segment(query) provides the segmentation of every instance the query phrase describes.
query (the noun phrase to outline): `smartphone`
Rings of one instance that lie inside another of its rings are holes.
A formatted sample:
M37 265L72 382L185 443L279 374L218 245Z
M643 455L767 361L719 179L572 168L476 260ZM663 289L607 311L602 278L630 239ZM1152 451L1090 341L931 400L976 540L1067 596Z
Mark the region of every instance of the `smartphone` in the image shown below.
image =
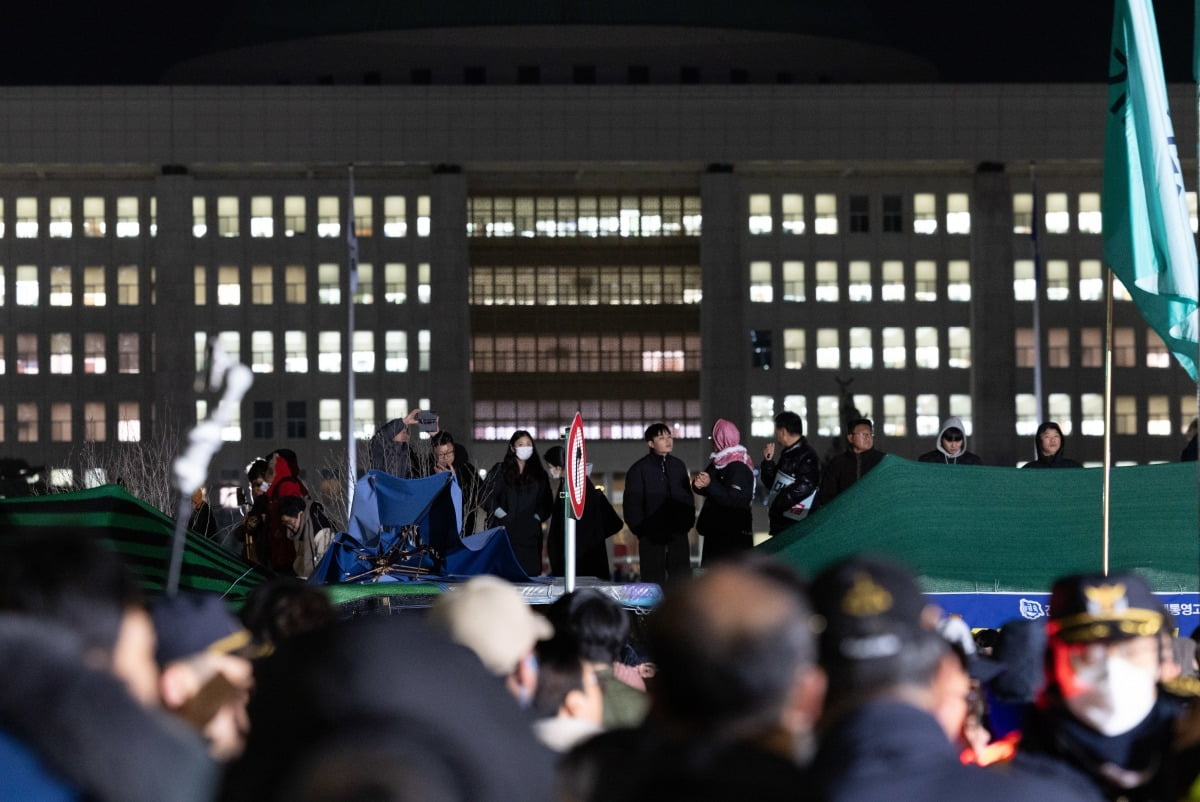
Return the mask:
M423 411L417 414L417 420L419 431L426 432L434 432L438 430L438 415L430 411Z

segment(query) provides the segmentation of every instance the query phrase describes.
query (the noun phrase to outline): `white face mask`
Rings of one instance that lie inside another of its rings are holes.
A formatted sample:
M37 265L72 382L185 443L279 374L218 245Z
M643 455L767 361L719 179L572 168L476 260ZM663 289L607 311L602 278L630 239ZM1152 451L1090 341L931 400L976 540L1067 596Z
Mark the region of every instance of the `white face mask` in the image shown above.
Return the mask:
M266 493L269 489L269 485L266 481L262 481L259 485L260 492Z
M515 453L518 459L524 461L528 461L533 455L534 448L527 446L521 446L516 448L515 449Z
M1130 731L1145 719L1155 704L1157 697L1157 679L1154 674L1119 656L1114 655L1094 665L1076 669L1076 679L1081 689L1073 696L1065 700L1065 705L1074 716L1105 736L1116 736Z

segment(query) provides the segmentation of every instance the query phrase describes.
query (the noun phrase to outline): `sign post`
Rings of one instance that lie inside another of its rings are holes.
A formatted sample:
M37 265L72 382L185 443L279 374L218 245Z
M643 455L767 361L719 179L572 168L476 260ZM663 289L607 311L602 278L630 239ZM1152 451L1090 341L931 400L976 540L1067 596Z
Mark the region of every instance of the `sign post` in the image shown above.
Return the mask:
M588 483L582 415L577 412L567 433L564 458L565 487L564 511L565 588L567 594L575 590L576 571L576 521L583 516Z

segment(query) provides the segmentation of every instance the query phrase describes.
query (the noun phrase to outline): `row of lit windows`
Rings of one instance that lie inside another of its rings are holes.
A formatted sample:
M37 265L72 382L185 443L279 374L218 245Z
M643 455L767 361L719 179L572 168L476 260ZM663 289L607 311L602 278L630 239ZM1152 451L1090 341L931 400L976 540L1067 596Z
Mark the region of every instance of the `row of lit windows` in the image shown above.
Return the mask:
M6 279L11 277L12 300L18 306L37 306L43 301L42 289L46 289L45 300L50 307L69 307L75 305L94 307L105 307L113 296L117 305L137 305L142 301L139 280L140 268L135 265L121 265L113 268L97 265L79 268L63 265L46 267L44 276L39 276L40 268L35 265L18 265L10 268L0 267L0 307L6 304L8 283ZM149 271L152 286L155 272L152 267ZM109 278L115 278L115 286L109 286Z
M20 239L38 238L43 221L39 211L45 212L45 231L50 238L71 238L77 230L83 237L105 237L111 231L121 239L141 236L143 222L139 213L141 201L137 196L120 196L110 200L101 196L82 197L76 205L70 196L55 196L44 199L44 204L36 197L14 197L11 208L14 214L13 234ZM149 216L148 223L150 235L156 234L156 198L150 197L147 204ZM0 198L0 238L6 235L5 198Z
M467 236L472 237L650 237L700 236L702 222L700 197L692 195L654 195L546 196L477 196L468 199Z
M778 196L756 193L748 196L748 230L751 235L768 235L775 232L777 220L780 233L800 236L811 230L818 235L838 235L841 231L838 196L832 193L817 193L811 196L798 193L785 193ZM916 234L932 235L939 232L939 221L943 221L946 234L965 235L970 233L970 212L969 195L965 193L949 193L944 196L942 208L938 210L938 196L933 193L917 193L910 196L909 209L905 208L906 195L886 194L882 196L879 214L880 230L887 233L901 233L909 229ZM851 233L869 233L872 228L872 196L851 193L847 198L845 213L845 229Z
M912 300L923 302L937 302L943 290L940 273L944 270L945 281L944 292L947 299L953 301L971 301L970 264L969 260L948 260L943 266L934 260L917 260L911 263L911 274L903 260L885 260L876 265L868 260L852 260L843 264L835 260L820 260L809 266L798 260L785 260L777 264L769 261L754 261L749 263L749 299L757 303L773 303L778 297L787 302L805 302L810 298L819 302L839 302L844 298L854 302L871 302L877 298L886 302L903 302L909 299L910 287Z
M857 394L852 397L855 408L864 416L873 419L877 433L897 437L935 437L940 430L944 415L962 418L967 436L972 434L972 401L968 394L950 394L944 409L937 394L919 394L912 398L899 394L885 394L879 397ZM1137 396L1114 396L1113 428L1116 435L1170 436L1183 432L1196 415L1196 396L1179 396L1173 414L1171 396L1155 395L1145 398L1145 409L1140 411ZM842 396L822 395L815 398L815 409L810 411L806 395L786 395L778 407L774 396L753 394L750 399L751 436L769 438L774 434L774 416L784 409L797 413L805 423L805 432L828 438L840 434L843 424ZM1047 419L1058 422L1066 436L1076 431L1075 422L1079 422L1078 433L1087 436L1104 436L1103 394L1083 393L1076 400L1070 394L1050 393L1047 397ZM1032 437L1042 420L1037 414L1035 397L1031 394L1017 394L1014 399L1016 420L1015 435ZM810 416L815 411L815 427Z
M283 266L257 265L246 268L231 265L214 267L196 266L193 273L194 301L195 305L206 305L211 302L224 306L238 306L248 302L255 305L270 305L280 300L289 304L307 304L313 296L318 304L341 305L346 289L343 265L336 263L321 263L313 270L304 265L289 265ZM374 304L379 299L388 304L402 304L407 302L409 293L409 270L405 263L387 263L377 272L372 264L358 264L354 301L360 305ZM430 263L418 263L415 272L417 302L424 304L430 303L432 296ZM315 277L315 287L310 287L310 277Z
M141 372L140 336L137 332L120 332L115 335L115 350L110 344L110 334L101 332L88 332L77 334L66 332L46 333L15 333L14 338L14 373L22 375L35 375L45 371L57 375L69 375L78 372L85 374L104 374L109 372L108 356L111 351L117 356L116 372L124 374L137 374ZM7 362L4 352L4 339L0 336L0 374L7 373ZM47 350L43 353L41 349L44 344Z
M273 373L282 365L284 373L310 373L315 346L316 373L341 373L343 369L343 345L345 333L341 331L322 331L286 330L279 339L273 331L252 331L245 337L238 331L222 331L215 334L222 348L233 360L248 364L254 373ZM415 338L416 349L415 360L410 357L410 340L408 332L401 330L388 330L378 337L374 331L354 331L351 344L351 361L354 373L405 373L412 367L421 372L429 371L431 362L431 335L429 329L419 329ZM205 361L208 333L196 332L194 336L196 367L200 370Z
M286 196L280 199L265 195L248 197L246 204L239 196L227 195L209 199L201 195L192 198L193 237L204 237L211 231L222 237L239 237L248 224L249 236L256 238L269 238L281 233L284 237L306 236L314 227L318 237L340 237L344 233L343 199L338 196L318 196L312 205L305 195ZM414 210L405 196L384 196L380 205L370 196L355 195L353 204L354 232L357 237L371 237L380 229L384 237L406 237L409 232L409 212L415 211L415 229L418 237L430 236L430 197L426 195L417 196ZM314 219L310 219L309 211L315 212ZM248 217L243 220L243 211L248 212Z
M1045 366L1053 368L1072 368L1072 353L1077 350L1079 355L1079 367L1103 368L1105 346L1103 329L1098 327L1066 328L1055 327L1046 329L1043 356ZM1128 327L1115 327L1113 331L1112 351L1114 367L1132 368L1138 366L1138 349L1135 329ZM1168 368L1171 364L1170 353L1159 335L1153 329L1145 329L1144 365L1149 368ZM1018 328L1015 332L1016 367L1031 368L1035 366L1035 341L1033 328ZM1072 348L1072 331L1077 339L1077 348Z
M814 364L818 369L837 370L844 366L857 370L872 370L878 365L887 369L908 369L911 357L913 366L923 369L941 368L944 349L946 367L961 369L971 368L971 333L968 327L916 327L910 332L903 328L886 326L877 329L856 326L845 330L834 328L818 328L810 339L808 330L801 328L783 328L782 367L789 370L799 370ZM768 370L778 365L771 330L756 329L751 332L752 367ZM939 344L941 335L946 339Z
M583 418L585 439L595 439L644 441L645 428L653 422L663 422L670 426L675 436L682 438L700 438L702 429L700 403L698 399L657 400L626 399L622 400L529 400L475 401L474 439L484 441L506 440L518 429L528 430L537 439L548 444L561 441L564 431L578 410Z
M411 409L406 398L387 398L380 406L372 398L357 398L354 402L353 430L355 439L366 440L374 434L381 420L390 420L404 417ZM317 438L326 441L339 441L344 439L345 419L343 415L343 399L317 399ZM274 440L277 436L277 422L275 402L256 400L250 402L250 439ZM279 431L287 440L308 439L310 429L307 401L288 400L284 403L283 428ZM222 428L222 438L227 441L246 440L240 408ZM209 415L209 407L207 401L199 400L196 404L196 420L203 420ZM429 399L421 398L417 403L420 408L430 407Z
M510 267L478 266L471 269L469 304L482 306L499 305L553 306L558 305L666 305L699 304L702 298L700 267L693 265L625 265L621 266L572 266Z
M1052 301L1065 301L1070 299L1072 280L1070 264L1067 260L1051 259L1044 262L1043 275L1043 298ZM1085 259L1078 262L1076 281L1079 301L1103 301L1105 297L1105 275L1101 260ZM1033 259L1014 260L1013 294L1016 301L1034 301L1037 296L1037 285L1035 266ZM1120 279L1113 275L1113 294L1115 300L1131 300L1130 296Z
M50 442L75 442L78 438L73 429L77 417L82 426L84 440L98 442L114 439L121 442L137 442L142 438L140 404L135 401L121 401L113 403L96 401L83 403L57 402L42 404L31 402L14 403L15 438L18 443L34 443L46 439ZM5 405L0 404L0 443L5 439ZM47 431L41 431L43 410L45 410ZM114 425L110 429L110 420Z
M1071 196L1067 193L1052 192L1042 195L1037 211L1039 215L1039 233L1062 234L1070 233L1073 212L1076 232L1087 234L1103 234L1102 220L1101 195L1095 192L1084 192L1076 194L1074 207L1071 206ZM1013 197L1014 234L1032 234L1035 214L1033 193L1015 193ZM1198 230L1197 197L1196 192L1186 192L1191 227L1194 233Z
M611 372L648 373L695 371L701 370L700 334L627 333L623 334L585 334L499 335L475 335L472 340L471 371L480 373L507 372Z

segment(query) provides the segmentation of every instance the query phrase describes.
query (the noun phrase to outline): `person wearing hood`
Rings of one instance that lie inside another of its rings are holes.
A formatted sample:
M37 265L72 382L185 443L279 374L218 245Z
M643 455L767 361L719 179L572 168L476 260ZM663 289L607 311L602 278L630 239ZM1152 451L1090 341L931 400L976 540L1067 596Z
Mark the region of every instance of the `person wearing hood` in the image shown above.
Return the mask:
M1065 449L1065 437L1059 425L1055 422L1049 421L1039 425L1035 437L1035 459L1024 464L1021 468L1082 468L1082 464L1072 459L1063 456Z
M267 504L267 528L269 568L285 575L294 575L294 563L296 559L296 549L282 520L280 502L287 497L309 498L309 491L300 478L300 470L295 452L287 448L275 450L269 457L266 478L270 483L266 492Z
M715 449L706 468L693 479L692 488L696 494L706 497L696 525L697 532L705 538L701 566L706 567L726 555L753 548L753 532L751 507L755 482L752 461L745 447L740 444L740 432L734 424L724 419L718 419L713 428L711 438Z
M979 456L967 450L965 429L960 418L952 416L947 418L940 431L937 440L935 449L923 454L918 458L918 462L927 462L960 465L979 465L983 463Z

